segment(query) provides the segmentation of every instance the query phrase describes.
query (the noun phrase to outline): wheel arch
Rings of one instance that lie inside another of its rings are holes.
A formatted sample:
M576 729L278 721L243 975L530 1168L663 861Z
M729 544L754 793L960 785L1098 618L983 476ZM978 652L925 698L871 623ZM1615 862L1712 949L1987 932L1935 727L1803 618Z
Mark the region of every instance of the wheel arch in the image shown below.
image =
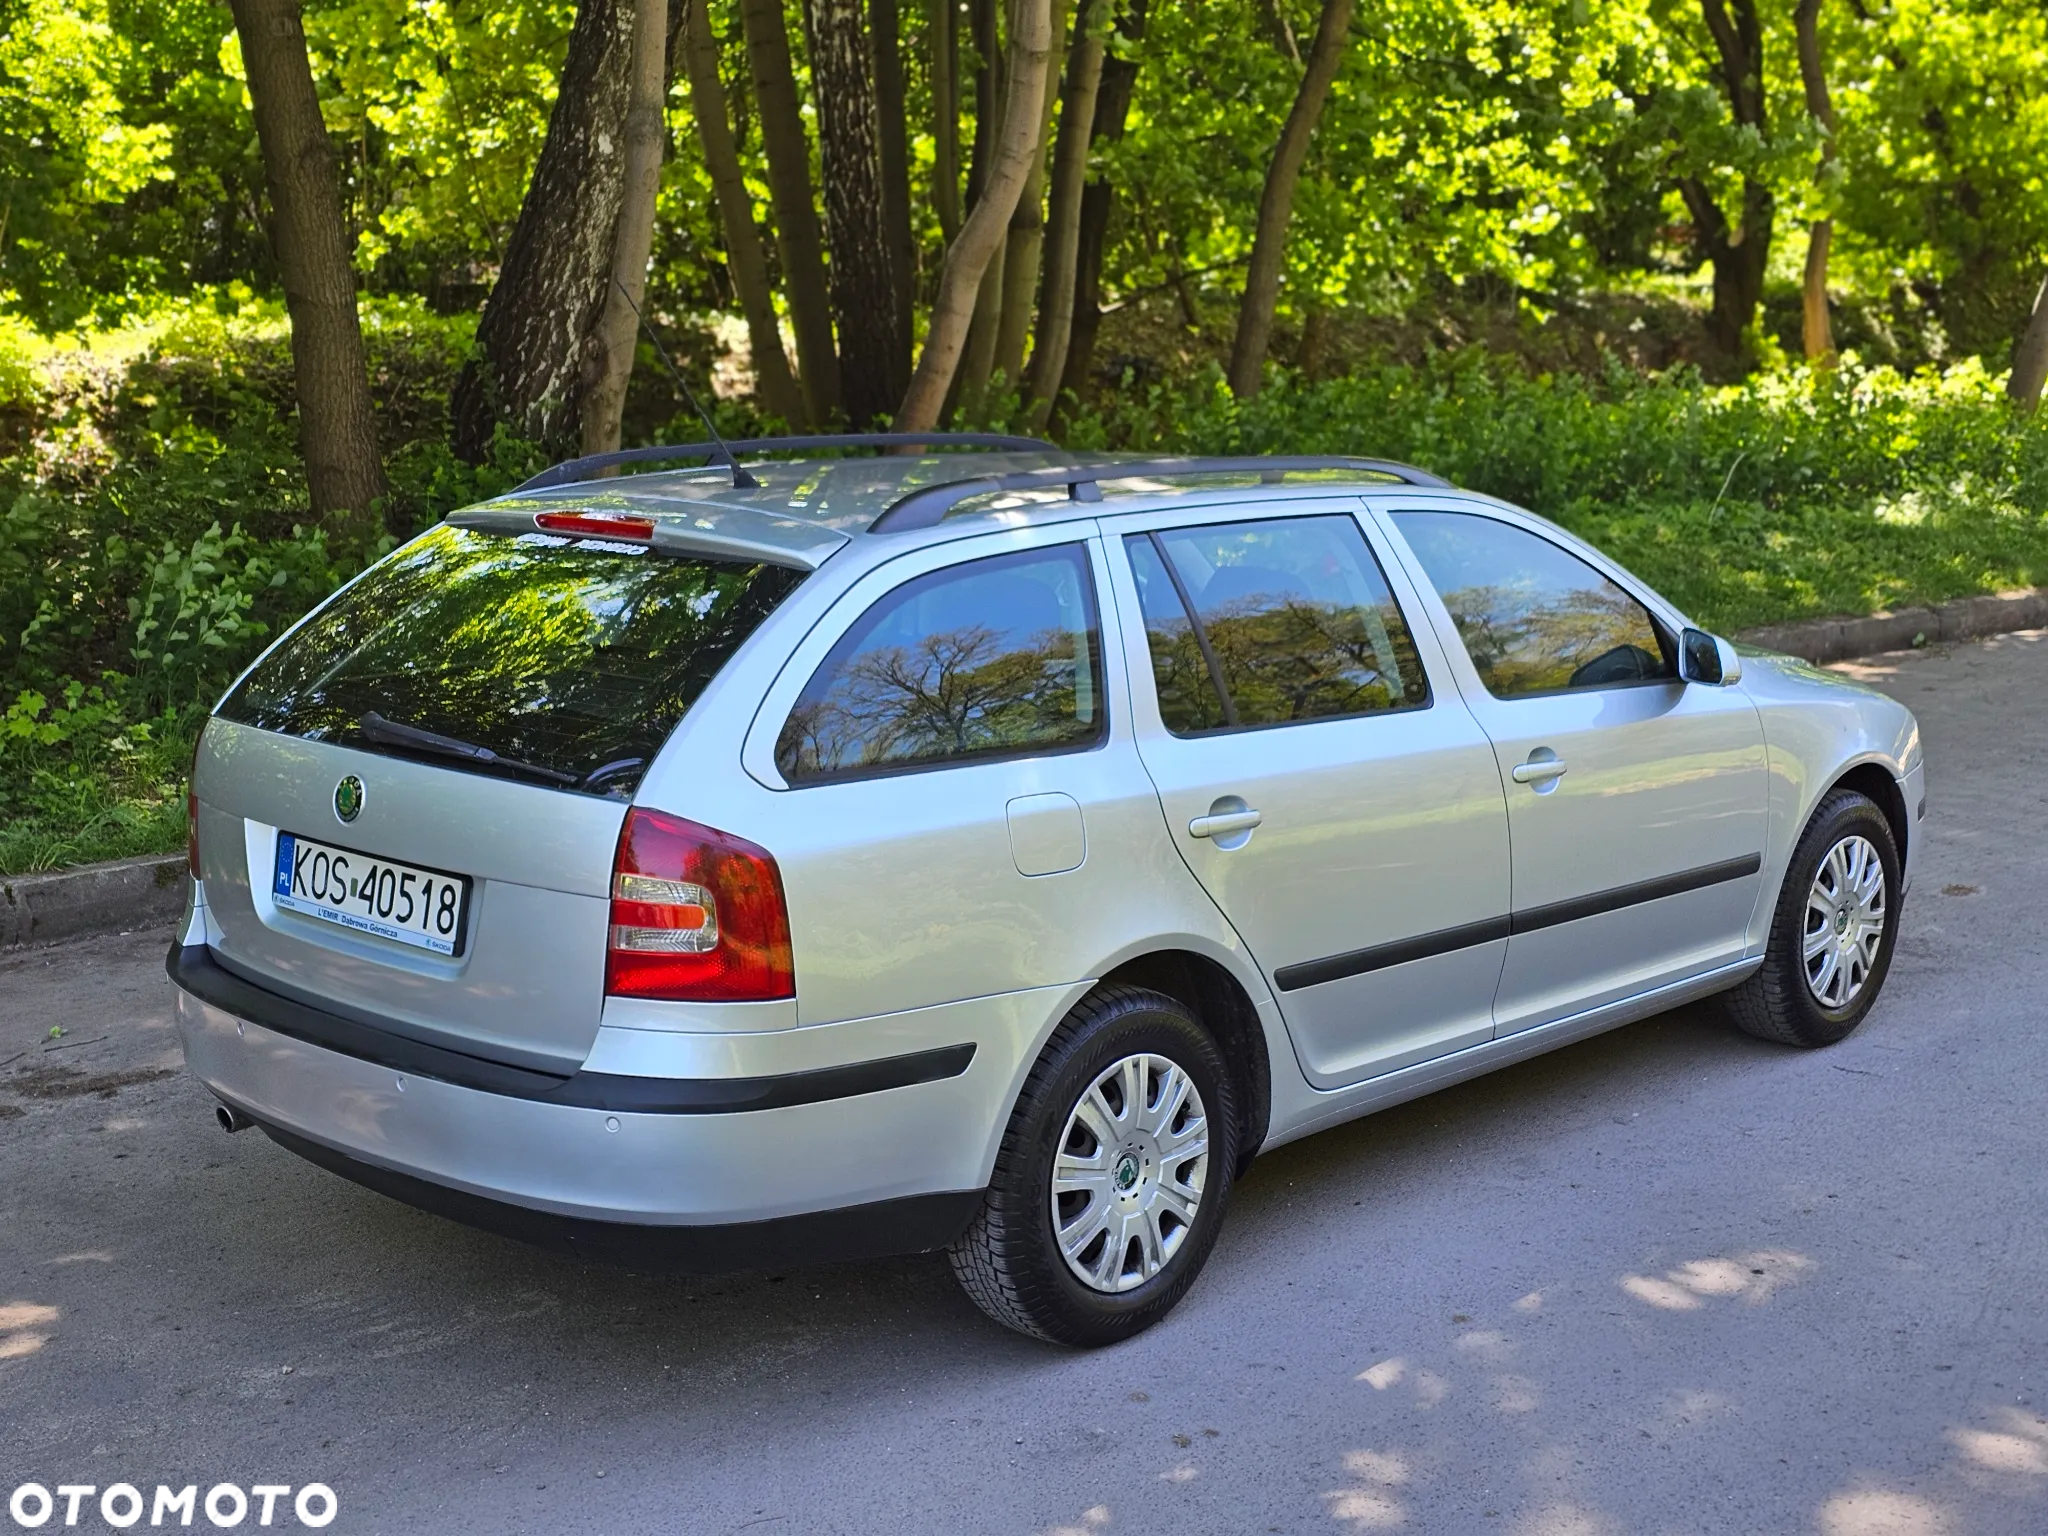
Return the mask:
M1839 789L1850 789L1862 794L1879 807L1892 831L1901 865L1907 860L1912 821L1902 786L1889 765L1881 759L1869 758L1850 766L1836 776L1815 800L1805 820L1810 823L1814 814L1831 793Z
M1188 949L1161 949L1126 958L1099 978L1098 986L1135 985L1170 996L1189 1008L1218 1044L1231 1068L1240 1089L1236 1114L1239 1151L1233 1176L1244 1173L1266 1138L1271 1112L1272 1084L1270 1051L1259 1009L1242 983L1230 969L1212 958Z

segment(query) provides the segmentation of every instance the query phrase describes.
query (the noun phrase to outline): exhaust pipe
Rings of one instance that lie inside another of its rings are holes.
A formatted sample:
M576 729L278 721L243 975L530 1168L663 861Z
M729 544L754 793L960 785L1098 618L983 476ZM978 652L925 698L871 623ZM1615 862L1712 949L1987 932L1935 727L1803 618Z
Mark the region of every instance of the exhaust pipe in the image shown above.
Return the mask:
M248 1129L255 1123L251 1118L238 1110L224 1103L218 1103L214 1112L216 1122L224 1132L231 1134Z

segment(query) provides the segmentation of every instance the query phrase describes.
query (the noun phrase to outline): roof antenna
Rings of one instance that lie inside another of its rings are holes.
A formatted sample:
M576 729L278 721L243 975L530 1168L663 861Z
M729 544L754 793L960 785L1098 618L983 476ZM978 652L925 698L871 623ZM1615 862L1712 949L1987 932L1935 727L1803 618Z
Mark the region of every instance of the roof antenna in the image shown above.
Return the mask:
M633 297L614 274L613 282L635 315L642 330L648 338L689 404L697 414L731 471L733 489L759 488L759 482L740 463L715 426L712 419L696 398Z

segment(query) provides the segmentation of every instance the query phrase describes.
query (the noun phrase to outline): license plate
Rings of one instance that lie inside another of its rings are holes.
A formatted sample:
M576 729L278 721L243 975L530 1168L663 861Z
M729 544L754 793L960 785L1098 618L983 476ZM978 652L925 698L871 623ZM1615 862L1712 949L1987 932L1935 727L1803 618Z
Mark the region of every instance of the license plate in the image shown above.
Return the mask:
M279 907L364 933L450 956L461 953L470 880L280 832L277 837L272 896Z

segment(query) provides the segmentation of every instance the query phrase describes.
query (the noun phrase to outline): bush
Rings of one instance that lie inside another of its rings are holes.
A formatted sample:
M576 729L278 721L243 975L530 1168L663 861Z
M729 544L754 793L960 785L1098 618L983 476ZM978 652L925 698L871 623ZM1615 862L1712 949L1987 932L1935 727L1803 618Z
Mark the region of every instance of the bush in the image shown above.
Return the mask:
M1387 365L1317 384L1282 375L1249 402L1236 402L1214 375L1192 386L1160 387L1103 415L1080 413L1069 431L1070 444L1195 453L1346 453L1400 459L1542 513L1603 548L1705 624L1729 630L1806 616L1869 611L2048 581L2048 419L2016 413L1977 363L1908 377L1848 361L1834 374L1798 368L1712 388L1687 369L1649 378L1617 367L1599 378L1529 374L1472 351L1419 367Z

